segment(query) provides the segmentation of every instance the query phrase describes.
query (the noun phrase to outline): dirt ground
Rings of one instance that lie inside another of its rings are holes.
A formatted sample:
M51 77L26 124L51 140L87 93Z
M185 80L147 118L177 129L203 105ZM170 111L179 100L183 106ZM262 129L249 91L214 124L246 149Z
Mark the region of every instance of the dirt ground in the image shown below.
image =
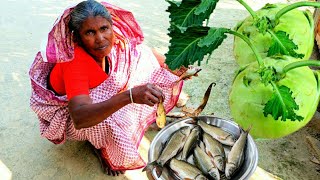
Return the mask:
M0 86L3 90L0 95L0 164L4 164L12 174L13 179L35 179L39 180L50 179L147 179L146 175L139 170L127 171L124 176L113 178L102 173L97 159L89 147L85 142L68 142L62 145L55 145L40 137L38 121L35 114L29 109L30 87L30 81L28 75L28 71L34 57L38 50L43 39L56 18L63 10L68 5L79 2L78 0L55 0L51 1L35 0L31 2L27 0L8 0L0 2L0 35L1 39L0 44ZM285 180L303 179L310 180L320 179L320 166L310 162L311 155L308 148L305 137L309 135L320 139L320 114L316 113L312 121L305 127L293 134L283 138L274 140L256 140L259 153L259 167ZM218 117L232 120L228 105L228 95L234 73L238 68L232 54L233 39L230 35L213 54L209 62L201 65L203 69L198 77L185 82L184 91L191 96L187 106L194 107L198 105L208 85L213 81L217 84L212 90L208 105L200 115L214 114ZM138 20L145 34L145 43L163 53L167 53L169 42L167 32L169 18L166 10L169 4L162 0L141 0L137 1L123 0L119 1L113 0L107 0L109 2L125 9L130 9ZM210 26L233 28L239 20L249 15L242 6L235 0L220 0L209 22ZM154 136L158 132L148 131L142 141L140 152L146 161L148 148ZM245 0L256 10L268 2L288 2L279 0Z

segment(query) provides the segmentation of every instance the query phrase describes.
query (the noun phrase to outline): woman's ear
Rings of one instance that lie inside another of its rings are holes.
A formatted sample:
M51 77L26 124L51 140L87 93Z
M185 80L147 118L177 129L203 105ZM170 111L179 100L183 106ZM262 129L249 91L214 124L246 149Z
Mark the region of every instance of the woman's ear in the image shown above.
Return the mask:
M82 43L81 39L79 34L78 34L73 31L72 32L71 36L72 34L71 38L72 36L72 40L75 44L76 43L79 45L83 44Z
M78 39L75 34L74 31L71 31L71 38L74 43L77 43L78 41Z

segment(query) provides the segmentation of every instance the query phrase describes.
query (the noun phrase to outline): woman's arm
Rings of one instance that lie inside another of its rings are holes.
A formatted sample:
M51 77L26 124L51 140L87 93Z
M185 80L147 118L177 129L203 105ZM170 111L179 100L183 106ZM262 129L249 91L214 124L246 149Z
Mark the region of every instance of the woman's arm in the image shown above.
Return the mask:
M96 125L101 122L112 114L117 111L121 108L131 103L129 90L118 94L105 101L98 103L92 103L92 99L87 95L79 95L74 97L70 99L68 106L70 114L76 129L87 128ZM164 98L164 97L160 89L151 84L147 84L145 85L139 86L132 89L132 95L134 103L143 104L153 106L161 101L159 100Z
M153 48L151 49L154 55L158 61L158 63L159 63L161 67L168 69L168 67L165 63L165 56L162 54L158 52L154 49Z

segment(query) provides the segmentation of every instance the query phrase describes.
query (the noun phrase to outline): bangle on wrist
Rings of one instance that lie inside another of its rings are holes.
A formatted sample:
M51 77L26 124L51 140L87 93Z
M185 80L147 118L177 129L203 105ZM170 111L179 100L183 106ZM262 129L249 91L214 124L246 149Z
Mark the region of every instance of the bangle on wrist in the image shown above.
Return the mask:
M131 104L132 103L134 103L132 95L132 88L129 89L130 95Z

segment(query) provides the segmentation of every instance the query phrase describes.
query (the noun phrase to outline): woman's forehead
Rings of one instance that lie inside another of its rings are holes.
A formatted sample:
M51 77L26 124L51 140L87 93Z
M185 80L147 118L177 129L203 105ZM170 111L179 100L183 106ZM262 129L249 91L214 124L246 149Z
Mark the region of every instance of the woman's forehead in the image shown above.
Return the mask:
M109 19L108 21L105 17L99 16L90 16L84 20L81 26L81 29L92 29L99 28L103 26L106 26L111 25L109 21Z

